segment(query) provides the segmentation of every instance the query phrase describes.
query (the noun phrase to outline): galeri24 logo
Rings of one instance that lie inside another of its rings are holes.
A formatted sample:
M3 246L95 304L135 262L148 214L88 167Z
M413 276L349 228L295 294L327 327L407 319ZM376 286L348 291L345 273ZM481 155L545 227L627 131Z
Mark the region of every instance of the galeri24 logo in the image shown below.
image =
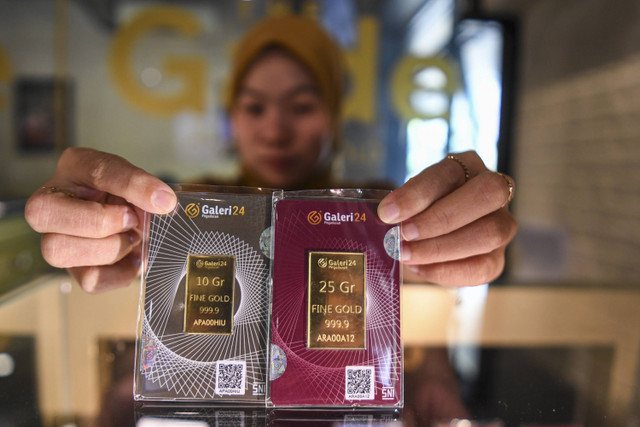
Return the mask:
M198 216L200 212L200 205L196 203L189 203L185 208L185 214L190 218L194 218Z
M318 225L322 221L322 217L321 212L317 211L310 211L307 217L308 222L312 225Z

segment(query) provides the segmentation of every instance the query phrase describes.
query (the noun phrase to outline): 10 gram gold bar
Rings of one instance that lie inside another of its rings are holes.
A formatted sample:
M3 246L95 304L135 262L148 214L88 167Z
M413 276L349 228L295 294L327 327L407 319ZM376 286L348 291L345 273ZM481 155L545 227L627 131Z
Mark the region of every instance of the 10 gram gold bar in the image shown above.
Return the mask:
M187 262L185 303L184 332L192 334L231 334L233 329L234 290L235 286L235 257L230 255L199 255L189 254Z

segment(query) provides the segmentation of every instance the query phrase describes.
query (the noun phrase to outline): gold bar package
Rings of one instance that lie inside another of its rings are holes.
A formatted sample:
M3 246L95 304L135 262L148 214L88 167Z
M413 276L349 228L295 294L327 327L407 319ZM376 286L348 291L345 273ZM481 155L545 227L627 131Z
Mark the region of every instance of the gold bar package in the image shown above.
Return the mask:
M377 216L378 202L389 192L372 190L332 190L278 191L274 193L271 345L270 350L270 376L267 405L271 407L354 407L397 408L403 406L403 354L400 329L400 293L401 275L399 227L383 223Z
M270 311L269 303L272 190L251 188L193 185L187 186L173 185L179 204L169 215L146 215L143 245L144 261L140 303L134 385L134 399L146 401L216 401L264 404L267 373L267 351Z

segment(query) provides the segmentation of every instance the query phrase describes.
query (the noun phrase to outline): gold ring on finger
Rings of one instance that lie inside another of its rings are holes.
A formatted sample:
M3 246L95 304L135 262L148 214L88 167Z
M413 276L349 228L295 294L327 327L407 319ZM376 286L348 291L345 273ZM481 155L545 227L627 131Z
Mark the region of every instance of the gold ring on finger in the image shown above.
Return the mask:
M470 178L470 171L466 164L461 160L457 157L453 155L447 155L446 158L454 161L458 163L462 168L464 172L465 182L466 183Z
M514 196L515 192L515 185L511 178L508 176L502 173L498 172L495 172L503 178L506 183L508 187L509 194L508 195L507 203L511 202Z
M44 187L40 187L48 193L61 193L67 196L68 197L76 199L79 197L75 195L75 194L66 190L60 189L54 186L42 186Z

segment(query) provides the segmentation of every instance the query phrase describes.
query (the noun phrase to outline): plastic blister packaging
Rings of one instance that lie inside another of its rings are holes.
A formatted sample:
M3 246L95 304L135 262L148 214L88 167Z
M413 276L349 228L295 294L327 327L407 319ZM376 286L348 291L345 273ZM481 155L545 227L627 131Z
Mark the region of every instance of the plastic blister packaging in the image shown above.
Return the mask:
M270 316L269 309L272 190L251 188L192 185L174 185L178 201L177 208L169 215L146 215L143 242L143 272L140 301L134 385L134 399L139 400L172 401L221 401L264 405L267 375L267 348Z
M399 226L386 225L377 217L377 206L387 191L353 189L343 190L275 191L274 196L273 233L272 319L270 355L270 380L266 405L275 407L403 407L403 356L400 322L400 301L401 275Z

